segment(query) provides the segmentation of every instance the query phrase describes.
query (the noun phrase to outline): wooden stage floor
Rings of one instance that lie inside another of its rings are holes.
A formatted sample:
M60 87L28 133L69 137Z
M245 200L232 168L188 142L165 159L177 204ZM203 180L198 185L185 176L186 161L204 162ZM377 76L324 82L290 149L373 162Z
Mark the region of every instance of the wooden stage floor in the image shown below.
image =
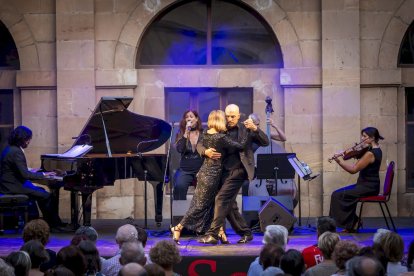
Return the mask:
M254 233L254 240L247 244L236 244L239 237L229 228L227 231L231 244L227 245L204 245L197 242L197 237L193 236L186 236L182 237L179 247L184 262L186 262L186 268L181 268L177 270L187 276L186 270L189 264L195 260L202 258L207 259L214 259L226 257L234 258L239 256L238 260L244 263L240 271L247 271L246 268L253 259L259 255L262 245L263 233ZM101 255L106 258L113 256L117 251L118 247L114 239L117 228L129 221L120 219L118 220L93 220L92 225L97 231L99 235L97 243L97 246ZM316 243L317 241L315 226L316 219L302 219L302 224L309 227L295 227L293 231L289 236L288 249L293 248L301 251L304 248ZM382 218L368 218L364 220L364 228L359 233L351 234L341 234L341 239L346 239L353 240L362 246L367 246L372 244L373 235L378 228L385 228L384 222ZM157 242L164 239L171 239L171 235L168 229L170 221L165 219L160 227L156 227L153 221L148 220L148 241L145 250L147 253L153 245ZM2 236L0 236L0 257L7 256L10 252L19 250L23 243L21 237L21 233L16 233L8 231ZM405 252L407 252L409 244L414 238L414 218L395 218L396 224L399 234L403 237L405 245ZM57 252L63 247L69 244L74 233L57 234L51 234L50 240L47 247ZM134 221L134 224L144 226L143 221Z

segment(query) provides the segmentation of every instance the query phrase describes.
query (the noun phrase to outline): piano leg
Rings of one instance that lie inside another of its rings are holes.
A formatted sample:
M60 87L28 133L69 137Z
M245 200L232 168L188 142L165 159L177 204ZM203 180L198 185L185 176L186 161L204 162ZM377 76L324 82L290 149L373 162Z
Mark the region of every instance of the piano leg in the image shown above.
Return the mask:
M86 226L91 226L91 216L92 198L92 193L82 193L82 201L83 219L83 225Z
M82 206L83 224L85 226L91 226L91 213L92 193L81 193L82 203L81 208ZM71 191L71 223L74 229L80 228L79 227L79 195L77 191Z
M78 205L79 207L78 192L76 191L71 191L71 224L74 230L75 229L79 228L78 217L79 219L79 212Z
M151 182L152 186L153 186L154 194L155 220L157 227L161 226L161 223L163 219L162 215L163 201L163 183L161 182Z

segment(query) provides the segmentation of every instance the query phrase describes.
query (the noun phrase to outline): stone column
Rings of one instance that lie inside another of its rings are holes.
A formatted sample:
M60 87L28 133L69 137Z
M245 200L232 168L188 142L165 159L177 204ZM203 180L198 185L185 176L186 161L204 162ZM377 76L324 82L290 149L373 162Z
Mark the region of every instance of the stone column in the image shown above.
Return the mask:
M95 93L95 31L94 0L56 0L56 52L57 96L56 100L57 104L57 137L58 149L60 153L66 151L73 143L73 137L78 135L89 117L96 104ZM61 206L69 206L69 194L62 190L60 209L61 217L66 218L70 217L70 207L65 208ZM92 215L94 218L95 206L95 192L94 194Z
M95 56L94 51L95 39L94 0L88 0L80 1L72 0L56 0L56 49L57 71L57 106L58 128L58 141L59 151L61 152L69 148L73 142L72 137L78 135L89 116L96 103L95 94Z
M328 215L329 211L331 192L338 188L353 183L357 177L342 170L334 161L331 165L327 160L332 154L355 142L359 141L360 121L360 41L359 14L359 0L340 1L336 0L322 0L322 104L323 124L322 128L323 144L323 176L324 214Z

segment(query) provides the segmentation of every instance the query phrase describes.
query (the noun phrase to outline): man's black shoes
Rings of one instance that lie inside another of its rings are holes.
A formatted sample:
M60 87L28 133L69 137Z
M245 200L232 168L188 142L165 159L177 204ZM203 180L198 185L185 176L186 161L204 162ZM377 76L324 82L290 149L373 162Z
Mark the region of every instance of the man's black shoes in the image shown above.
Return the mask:
M242 244L248 243L249 242L253 240L253 235L243 235L241 239L237 241L237 243Z
M199 239L198 240L199 243L210 244L218 244L218 239L217 239L210 235L206 235L208 236L205 236Z

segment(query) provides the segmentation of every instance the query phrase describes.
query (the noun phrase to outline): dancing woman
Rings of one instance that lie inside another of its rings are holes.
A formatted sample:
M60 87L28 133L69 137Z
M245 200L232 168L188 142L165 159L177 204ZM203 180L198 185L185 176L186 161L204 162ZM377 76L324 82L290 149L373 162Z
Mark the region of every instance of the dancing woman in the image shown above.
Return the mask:
M173 239L178 245L182 227L199 232L205 232L210 226L213 217L215 197L218 191L221 176L222 166L222 160L206 158L197 175L197 186L192 200L189 209L179 224L171 228ZM207 148L213 148L224 155L224 149L233 148L242 150L247 142L247 137L239 143L233 140L225 133L226 129L226 123L224 111L219 110L214 110L209 114L208 121L208 130L204 133L203 140L203 145ZM225 244L229 243L225 234L223 227L221 227L219 234L220 241Z
M380 135L378 130L373 127L368 127L361 130L361 142L365 143L368 149L354 164L345 163L339 157L343 154L336 154L333 158L344 170L352 174L360 173L356 183L352 185L344 187L333 192L331 196L330 216L335 219L337 226L344 228L343 232L355 232L359 219L355 212L357 206L358 198L368 196L378 195L380 187L380 183L379 172L382 159L382 151L378 142L384 138Z

